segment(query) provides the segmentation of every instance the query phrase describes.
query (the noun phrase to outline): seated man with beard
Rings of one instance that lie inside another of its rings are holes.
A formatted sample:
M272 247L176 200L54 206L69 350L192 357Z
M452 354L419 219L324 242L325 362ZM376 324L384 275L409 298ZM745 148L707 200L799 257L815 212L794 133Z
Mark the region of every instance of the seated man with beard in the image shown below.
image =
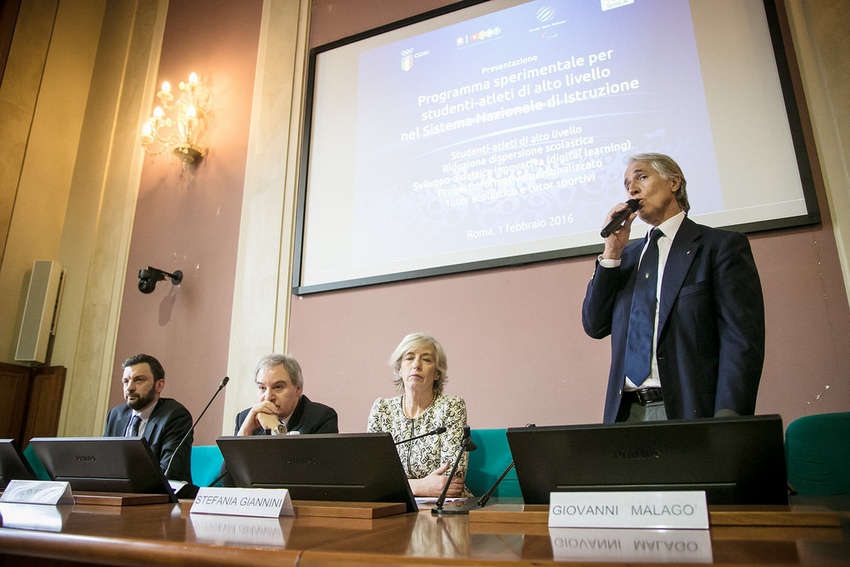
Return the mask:
M159 397L165 385L165 375L162 365L155 357L145 354L139 354L129 358L122 363L123 372L122 381L125 404L114 407L108 413L104 437L143 437L148 441L153 453L170 480L184 481L191 484L191 453L193 438L191 434L180 444L192 427L191 413L175 399Z

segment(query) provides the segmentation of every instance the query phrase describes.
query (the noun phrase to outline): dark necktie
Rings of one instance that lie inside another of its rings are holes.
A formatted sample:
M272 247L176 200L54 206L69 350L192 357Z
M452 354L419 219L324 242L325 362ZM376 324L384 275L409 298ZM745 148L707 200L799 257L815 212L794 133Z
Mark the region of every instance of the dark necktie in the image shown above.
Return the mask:
M139 428L141 423L141 419L139 415L133 415L130 424L128 431L128 437L135 437L139 436Z
M638 269L632 300L625 356L624 373L635 386L640 386L651 373L652 348L657 298L658 266L658 238L663 235L659 229L653 228L650 233L649 241Z

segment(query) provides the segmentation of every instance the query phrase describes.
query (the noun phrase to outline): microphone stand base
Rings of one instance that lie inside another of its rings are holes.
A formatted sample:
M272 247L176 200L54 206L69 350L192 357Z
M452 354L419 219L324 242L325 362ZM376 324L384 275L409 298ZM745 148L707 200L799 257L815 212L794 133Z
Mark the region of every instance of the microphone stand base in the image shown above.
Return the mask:
M447 515L459 515L468 514L470 510L476 510L480 508L476 501L471 502L467 501L468 502L460 502L445 504L441 507L435 507L431 509L431 514L436 516Z
M193 484L177 481L169 481L177 499L194 499L199 491L199 487Z

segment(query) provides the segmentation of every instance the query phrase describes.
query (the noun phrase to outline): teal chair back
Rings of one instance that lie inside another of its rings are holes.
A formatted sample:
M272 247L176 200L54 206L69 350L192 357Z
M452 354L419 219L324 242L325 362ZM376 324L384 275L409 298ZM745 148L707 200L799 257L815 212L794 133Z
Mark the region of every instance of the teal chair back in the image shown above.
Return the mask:
M799 495L807 496L850 495L850 412L842 412L812 415L801 417L791 422L786 429L785 438L786 462L788 483Z
M471 434L472 442L476 445L476 449L469 453L469 462L466 479L466 484L475 496L481 496L488 491L512 461L512 457L506 436L506 428L498 429L472 429ZM511 469L491 497L522 497L515 469Z
M40 480L51 480L51 479L48 473L33 449L32 445L27 445L23 452L23 454L36 476Z
M223 462L223 457L217 445L192 446L191 470L193 483L197 486L202 487L208 487L220 475Z

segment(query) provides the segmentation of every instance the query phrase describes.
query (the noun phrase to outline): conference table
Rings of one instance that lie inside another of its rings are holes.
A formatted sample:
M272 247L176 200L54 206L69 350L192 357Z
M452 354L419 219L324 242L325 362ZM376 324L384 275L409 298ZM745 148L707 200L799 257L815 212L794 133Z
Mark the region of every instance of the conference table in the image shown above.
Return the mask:
M466 514L434 516L430 507L408 514L396 505L294 501L295 517L265 518L191 513L192 500L175 503L133 503L115 496L111 505L76 495L76 504L59 506L0 503L0 565L236 565L243 566L290 565L299 567L389 565L537 565L561 563L607 565L850 565L850 513L821 504L761 507L709 507L710 530L603 530L548 528L548 507L494 499L489 505Z

